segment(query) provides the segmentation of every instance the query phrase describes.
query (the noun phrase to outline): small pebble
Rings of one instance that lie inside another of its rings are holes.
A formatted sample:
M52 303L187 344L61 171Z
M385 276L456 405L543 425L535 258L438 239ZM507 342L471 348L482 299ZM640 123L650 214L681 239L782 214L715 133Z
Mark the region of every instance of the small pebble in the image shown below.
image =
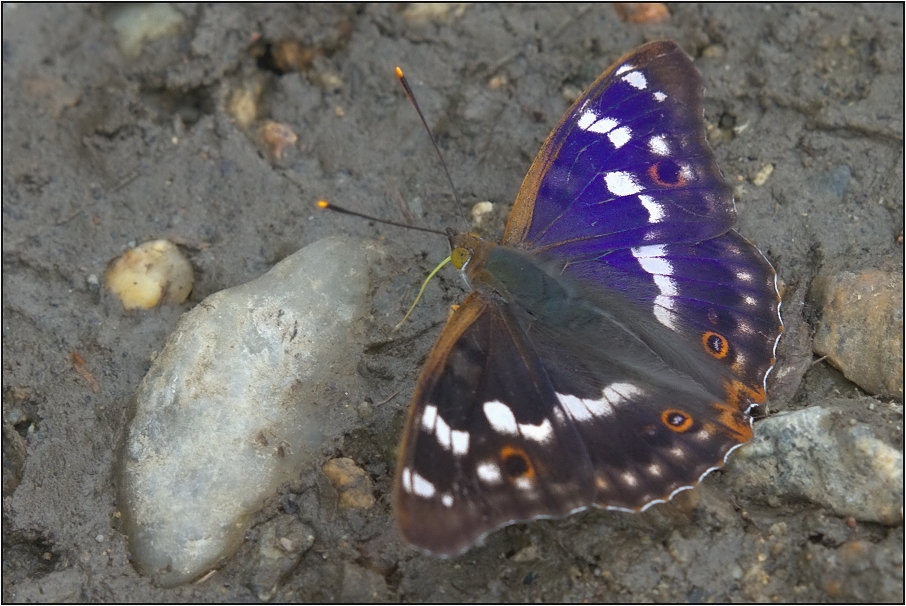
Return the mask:
M462 17L469 5L468 3L433 3L427 2L425 3L411 3L406 5L402 12L403 19L410 25L425 25L431 23L447 23Z
M774 170L774 166L771 164L766 164L756 173L752 180L753 184L758 187L763 186L768 180L772 174Z
M153 308L161 304L181 304L187 299L193 287L194 275L191 264L177 246L167 240L153 240L127 251L111 263L106 272L105 281L107 288L118 297L126 310Z
M273 44L271 52L275 68L283 73L303 71L309 69L314 58L322 52L319 48L312 46L306 46L295 40L288 39L286 40L281 40Z
M121 52L128 57L134 57L140 54L146 42L168 35L175 34L184 20L183 16L168 3L140 3L130 4L126 3L115 7L107 13L107 20L109 24L117 33L117 43Z
M493 203L486 201L479 202L474 205L471 210L471 214L473 226L480 226L488 214L492 213L494 208Z
M628 23L641 24L653 24L664 23L670 19L670 13L667 7L664 3L653 2L649 3L642 2L638 3L627 2L623 3L615 3L615 8L621 20Z
M259 78L253 78L242 83L230 93L227 103L227 111L233 118L240 127L246 128L252 125L258 117L258 107L260 98L264 88L264 81Z
M365 509L372 507L375 503L371 478L351 458L339 458L328 461L321 469L339 494L339 505L344 508Z
M288 125L269 120L259 128L259 137L267 150L269 156L275 160L281 160L286 149L292 146L297 142L298 138L293 130Z

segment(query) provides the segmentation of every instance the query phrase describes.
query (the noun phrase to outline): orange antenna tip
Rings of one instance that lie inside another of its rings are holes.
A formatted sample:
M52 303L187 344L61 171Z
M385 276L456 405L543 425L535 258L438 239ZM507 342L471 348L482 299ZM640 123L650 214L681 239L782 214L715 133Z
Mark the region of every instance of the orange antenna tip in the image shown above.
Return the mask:
M329 207L330 206L329 202L328 202L324 200L320 200L316 203L318 207L324 209Z
M399 78L403 78L404 76L403 72L401 68L397 66L395 69L396 75Z

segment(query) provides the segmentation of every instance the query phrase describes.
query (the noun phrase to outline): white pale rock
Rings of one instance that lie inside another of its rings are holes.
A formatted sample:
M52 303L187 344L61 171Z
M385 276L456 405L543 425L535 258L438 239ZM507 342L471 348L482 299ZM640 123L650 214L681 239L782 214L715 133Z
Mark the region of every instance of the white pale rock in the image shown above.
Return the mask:
M354 324L368 313L369 265L380 253L371 245L330 238L316 242L282 261L263 276L247 284L216 293L182 317L137 390L118 471L119 503L135 566L164 587L187 582L221 563L240 544L249 518L283 483L295 479L332 436L341 435L356 423L355 413L332 405L338 397L329 391L333 378L354 375L356 359L348 355Z

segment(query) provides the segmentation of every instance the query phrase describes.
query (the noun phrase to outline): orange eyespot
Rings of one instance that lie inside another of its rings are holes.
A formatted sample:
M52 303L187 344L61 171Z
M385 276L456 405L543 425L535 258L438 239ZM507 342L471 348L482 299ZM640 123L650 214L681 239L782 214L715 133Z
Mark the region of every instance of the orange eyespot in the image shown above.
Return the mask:
M693 424L693 420L691 416L684 412L676 409L668 409L662 413L661 418L664 425L674 432L681 433L688 431Z
M525 478L532 479L535 475L535 471L529 458L523 449L511 446L503 446L500 451L500 455L504 472L507 477L513 479Z
M680 187L686 185L687 181L686 175L683 167L673 160L662 160L651 165L648 170L648 176L658 185L668 187Z
M702 334L701 340L706 351L712 356L717 359L722 359L726 357L729 352L729 342L721 335L715 332L707 331Z
M451 254L451 261L455 268L462 270L471 258L473 253L472 250L464 247L456 247Z

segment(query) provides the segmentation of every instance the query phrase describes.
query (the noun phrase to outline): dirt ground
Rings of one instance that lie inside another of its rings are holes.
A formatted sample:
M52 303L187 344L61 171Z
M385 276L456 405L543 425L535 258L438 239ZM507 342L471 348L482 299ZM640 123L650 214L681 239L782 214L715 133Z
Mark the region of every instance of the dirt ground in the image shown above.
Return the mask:
M617 57L649 39L675 39L694 59L705 80L708 133L725 177L736 186L740 233L754 242L776 267L787 294L788 323L816 321L801 293L818 272L903 267L903 5L670 5L666 22L636 22L608 4L564 5L176 5L155 15L137 43L123 38L123 9L92 5L3 5L3 531L3 601L257 601L279 580L274 601L898 601L903 599L903 527L849 521L804 500L762 502L734 496L719 472L677 501L636 515L597 511L505 529L461 557L441 562L400 546L393 528L389 499L395 451L416 375L451 305L464 295L455 271L444 272L399 337L389 335L424 276L447 253L444 239L314 210L320 197L372 214L442 228L460 219L420 123L392 74L396 64L406 69L466 205L489 199L496 209L487 232L498 236L531 159L573 98ZM240 551L202 582L164 590L134 571L119 523L113 471L130 397L180 315L217 290L250 281L295 250L332 234L382 241L390 254L385 266L376 268L370 345L348 351L359 360L357 377L336 377L341 404L371 402L359 425L323 455L350 457L369 474L378 503L367 510L344 510L317 464L257 513ZM187 253L197 274L193 294L185 304L127 313L102 285L105 266L131 244L169 238ZM830 398L865 396L828 364L816 363L772 395L772 410L793 411ZM297 563L260 555L275 529L297 521L312 531L314 542ZM290 126L299 139L278 153L258 129L269 120ZM794 356L789 346L780 350L780 367Z

